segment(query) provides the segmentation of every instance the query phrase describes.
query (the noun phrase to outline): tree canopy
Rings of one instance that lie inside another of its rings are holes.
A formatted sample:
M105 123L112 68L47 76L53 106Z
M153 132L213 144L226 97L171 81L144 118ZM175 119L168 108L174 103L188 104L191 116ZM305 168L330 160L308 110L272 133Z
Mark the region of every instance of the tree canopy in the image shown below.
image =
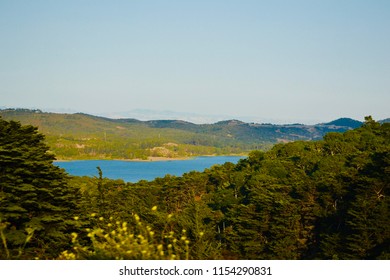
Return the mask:
M2 257L11 258L20 255L20 249L26 247L25 253L31 254L33 250L36 257L58 255L58 249L68 243L68 234L73 229L72 224L73 216L77 207L77 189L67 186L67 176L64 171L53 165L54 155L48 152L48 148L44 142L44 135L37 133L37 128L30 126L23 126L18 122L4 120L0 118L0 218L4 251L1 252Z

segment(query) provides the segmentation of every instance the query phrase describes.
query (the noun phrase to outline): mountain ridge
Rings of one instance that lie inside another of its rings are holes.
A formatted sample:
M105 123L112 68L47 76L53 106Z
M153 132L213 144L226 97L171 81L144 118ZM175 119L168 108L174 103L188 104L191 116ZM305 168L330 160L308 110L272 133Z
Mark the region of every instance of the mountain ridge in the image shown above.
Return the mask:
M115 119L82 113L53 113L27 109L2 109L0 114L4 119L19 121L23 124L28 124L37 126L40 132L46 135L47 142L52 151L61 159L98 159L102 158L113 159L147 159L153 157L161 157L172 158L202 155L231 154L245 154L252 150L260 149L266 150L278 143L300 140L320 140L327 132L343 132L360 126L362 122L347 118L340 118L330 122L313 125L297 124L286 124L248 123L235 119L221 121L211 124L195 124L187 121L177 120L155 120L143 121L132 118L123 118Z

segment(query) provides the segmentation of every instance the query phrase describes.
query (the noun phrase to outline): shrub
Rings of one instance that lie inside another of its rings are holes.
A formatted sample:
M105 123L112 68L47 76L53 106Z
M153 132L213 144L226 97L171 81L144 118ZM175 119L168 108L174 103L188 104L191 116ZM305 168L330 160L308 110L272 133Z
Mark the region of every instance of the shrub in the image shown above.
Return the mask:
M107 221L102 217L97 217L96 214L91 214L92 221L96 225L92 228L86 228L84 234L87 238L80 237L77 233L72 233L72 249L62 252L59 258L68 260L77 259L132 260L170 260L189 259L189 246L190 242L187 238L185 229L180 236L175 236L174 231L157 233L150 226L143 222L137 214L132 214L132 221L119 221L111 217ZM167 221L168 223L172 215L167 215ZM153 206L152 211L157 209Z

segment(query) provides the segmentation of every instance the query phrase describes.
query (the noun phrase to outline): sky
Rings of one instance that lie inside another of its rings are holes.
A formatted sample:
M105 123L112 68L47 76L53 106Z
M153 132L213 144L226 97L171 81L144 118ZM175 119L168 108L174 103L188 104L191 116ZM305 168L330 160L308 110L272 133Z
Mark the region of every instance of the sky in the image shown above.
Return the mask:
M267 120L288 123L298 122L307 123L330 121L340 117L348 117L360 120L369 115L378 120L390 117L390 0L370 0L285 0L200 0L194 1L162 0L91 0L43 1L0 0L0 107L49 109L53 111L65 110L103 115L118 114L140 110L147 112L178 112L209 116L223 116L260 122Z

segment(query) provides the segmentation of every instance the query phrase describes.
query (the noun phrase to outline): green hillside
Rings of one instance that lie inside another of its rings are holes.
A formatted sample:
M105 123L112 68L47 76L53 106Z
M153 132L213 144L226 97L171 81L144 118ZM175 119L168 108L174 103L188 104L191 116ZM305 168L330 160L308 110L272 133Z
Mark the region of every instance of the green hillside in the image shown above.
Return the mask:
M175 158L201 155L244 154L255 149L267 150L276 143L300 140L320 140L327 132L342 132L356 127L360 122L349 119L344 119L327 124L309 125L298 124L282 125L247 123L236 120L223 121L212 124L198 124L177 120L164 120L142 121L134 119L113 119L89 115L81 113L69 114L47 113L39 110L17 109L5 109L0 111L0 116L6 120L13 120L39 127L40 132L45 134L47 143L53 153L60 159L147 159L152 157Z

